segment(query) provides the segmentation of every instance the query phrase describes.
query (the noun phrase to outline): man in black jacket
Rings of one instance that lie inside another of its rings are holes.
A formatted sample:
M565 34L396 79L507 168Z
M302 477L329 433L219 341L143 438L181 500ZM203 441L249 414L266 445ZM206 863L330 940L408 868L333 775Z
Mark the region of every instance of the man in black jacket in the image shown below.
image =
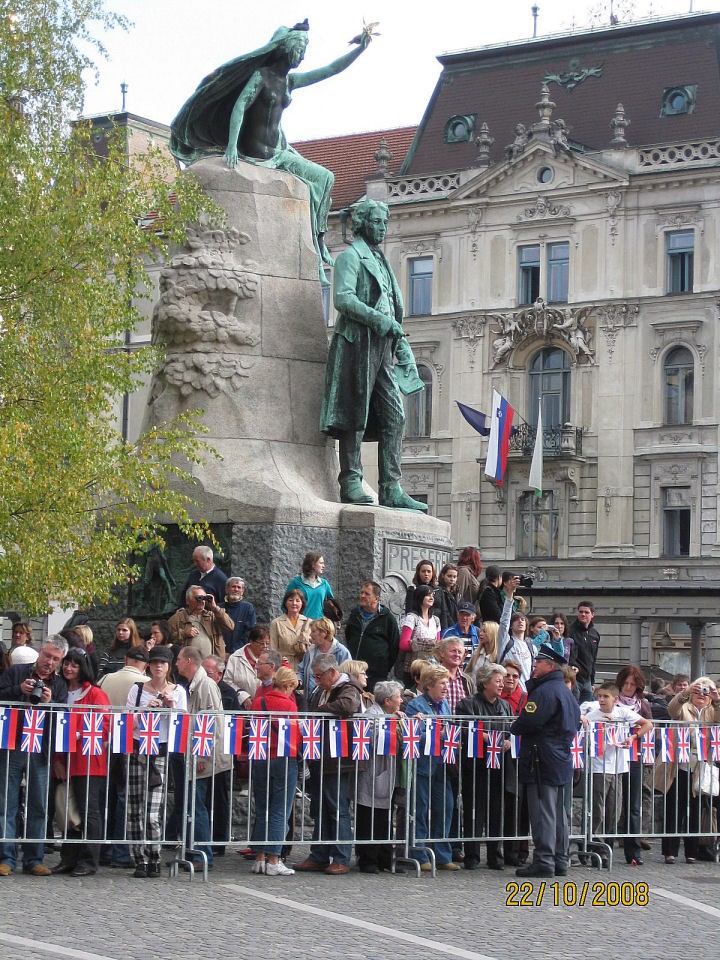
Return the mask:
M371 692L377 682L386 680L399 653L399 630L396 618L388 608L380 604L381 586L373 581L365 581L361 586L358 606L351 611L345 629L345 644L354 659L368 662L367 690Z
M569 633L573 639L573 643L570 654L570 665L578 668L577 679L580 704L593 699L593 686L595 678L595 668L600 640L600 636L594 625L594 606L590 601L584 600L579 603L577 610L577 617L571 626Z
M14 871L17 863L18 849L15 840L22 793L22 782L25 781L25 828L28 841L23 842L23 873L35 876L49 876L51 872L43 863L46 827L49 758L52 752L52 714L41 709L49 703L66 703L67 689L64 679L55 673L68 649L67 641L59 635L51 635L41 649L36 663L12 666L0 676L0 703L24 703L29 709L18 709L16 741L0 753L0 836L6 838L0 845L0 876L10 876ZM33 752L33 743L40 736L40 752ZM10 723L9 710L2 715L2 724ZM41 712L45 714L42 731L38 728Z

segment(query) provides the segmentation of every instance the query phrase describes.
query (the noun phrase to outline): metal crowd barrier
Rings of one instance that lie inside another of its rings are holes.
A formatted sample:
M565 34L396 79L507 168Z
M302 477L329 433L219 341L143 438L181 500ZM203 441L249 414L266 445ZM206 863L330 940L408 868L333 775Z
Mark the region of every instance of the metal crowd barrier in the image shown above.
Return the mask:
M201 870L205 880L215 852L226 848L287 855L291 846L312 844L316 856L348 862L353 848L369 873L404 863L418 873L446 865L464 845L465 866L480 865L482 844L488 865L515 864L528 858L529 835L527 813L517 769L518 740L508 732L511 719L454 717L355 717L344 721L318 715L282 716L258 713L191 714L50 706L5 705L0 712L0 860L15 843L42 858L41 844L60 842L71 857L73 845L82 845L105 863L127 864L164 855L170 872ZM571 849L582 861L612 867L613 844L632 838L662 838L665 856L677 855L680 838L685 837L687 857L701 851L717 861L718 764L720 760L720 727L660 723L638 744L625 748L628 731L616 724L597 724L579 732L572 747L574 781L567 789Z

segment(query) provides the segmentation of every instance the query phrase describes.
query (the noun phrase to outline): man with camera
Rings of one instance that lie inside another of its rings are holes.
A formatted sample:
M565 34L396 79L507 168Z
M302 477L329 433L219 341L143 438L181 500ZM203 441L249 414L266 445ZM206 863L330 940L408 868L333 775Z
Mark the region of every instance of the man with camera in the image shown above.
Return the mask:
M183 646L189 646L198 650L203 659L211 655L217 656L225 660L224 634L234 629L234 623L225 611L218 606L214 594L206 592L203 586L190 586L186 592L186 605L169 618L168 624L173 642Z
M24 709L18 717L16 739L9 749L0 751L0 834L5 840L0 843L0 877L12 875L17 864L18 846L14 839L17 835L18 816L23 802L22 785L24 780L25 786L24 806L25 834L29 839L21 844L23 851L23 873L35 876L48 876L52 873L43 863L46 829L49 758L51 754L52 723L50 713L45 713L40 752L25 752L20 749L23 738L37 733L37 726L29 735ZM67 689L64 679L56 672L68 649L67 641L59 635L51 635L44 644L35 663L12 666L0 676L0 703L24 703L29 707L42 707L49 703L66 703ZM2 722L10 723L6 713Z

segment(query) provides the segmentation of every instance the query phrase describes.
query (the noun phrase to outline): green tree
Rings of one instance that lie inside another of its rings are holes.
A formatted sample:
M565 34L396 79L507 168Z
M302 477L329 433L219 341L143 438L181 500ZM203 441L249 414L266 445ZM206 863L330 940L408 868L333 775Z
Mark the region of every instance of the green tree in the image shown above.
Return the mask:
M102 48L91 31L126 26L121 19L107 12L103 0L0 0L0 607L20 606L30 613L44 612L51 600L81 604L104 599L131 573L127 558L137 546L162 536L161 519L178 523L191 535L203 535L205 526L191 522L192 502L185 497L191 464L206 455L193 415L148 431L132 444L124 441L115 424L118 398L137 387L159 362L154 349L123 350L126 334L139 322L137 290L148 289L147 265L183 237L183 222L197 217L205 202L191 178L180 178L171 197L167 186L173 172L161 154L153 153L130 164L120 141L110 143L107 158L95 157L88 125L69 122L82 106L82 76ZM157 211L162 231L139 228L148 211Z

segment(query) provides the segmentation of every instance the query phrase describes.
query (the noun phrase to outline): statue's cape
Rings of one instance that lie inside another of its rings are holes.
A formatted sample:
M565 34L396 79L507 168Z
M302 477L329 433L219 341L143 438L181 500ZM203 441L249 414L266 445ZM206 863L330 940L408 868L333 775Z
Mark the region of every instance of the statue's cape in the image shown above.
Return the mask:
M256 50L238 57L218 67L202 80L195 91L181 108L171 125L170 150L175 157L188 163L208 154L224 153L227 147L230 118L236 101L253 74L271 60L289 30L281 27L268 44Z

